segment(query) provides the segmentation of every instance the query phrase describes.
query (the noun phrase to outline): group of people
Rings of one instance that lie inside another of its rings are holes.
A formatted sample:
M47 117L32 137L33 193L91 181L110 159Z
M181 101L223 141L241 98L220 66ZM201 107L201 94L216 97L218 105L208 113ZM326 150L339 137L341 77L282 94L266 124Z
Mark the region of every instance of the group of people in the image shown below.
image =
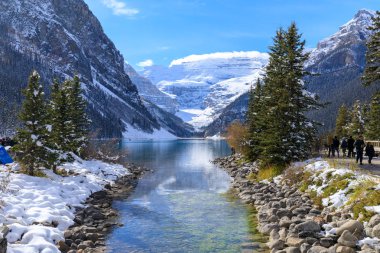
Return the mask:
M3 137L5 138L0 138L0 145L5 147L8 146L13 146L15 145L15 141L12 139L8 137Z
M327 142L328 150L328 157L335 157L336 153L338 158L340 155L340 148L342 151L344 157L352 158L356 156L356 163L360 162L360 165L362 165L364 152L365 150L365 154L368 158L368 163L371 164L372 160L375 155L375 150L373 145L369 141L366 145L363 139L363 136L359 136L359 138L355 141L351 135L348 139L344 138L340 141L336 135L334 138L330 137L328 139L328 144Z

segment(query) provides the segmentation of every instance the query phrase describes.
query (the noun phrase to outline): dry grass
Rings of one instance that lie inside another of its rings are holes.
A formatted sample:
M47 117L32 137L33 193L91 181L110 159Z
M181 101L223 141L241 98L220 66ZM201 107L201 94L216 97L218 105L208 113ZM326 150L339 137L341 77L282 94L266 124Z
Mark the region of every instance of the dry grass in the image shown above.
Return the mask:
M266 166L268 167L260 168L260 169L257 175L257 179L258 181L267 180L271 180L275 177L282 174L283 170L284 170L282 167L278 166Z
M352 159L341 159L327 158L326 160L332 169L333 168L347 168L351 170L356 171L361 170L357 163Z
M365 209L365 206L375 206L380 205L380 191L374 188L378 183L372 180L366 180L361 182L358 186L353 189L350 195L349 201L347 202L347 206L349 206L353 213L355 219L360 218L364 221L368 221L372 217L374 213Z

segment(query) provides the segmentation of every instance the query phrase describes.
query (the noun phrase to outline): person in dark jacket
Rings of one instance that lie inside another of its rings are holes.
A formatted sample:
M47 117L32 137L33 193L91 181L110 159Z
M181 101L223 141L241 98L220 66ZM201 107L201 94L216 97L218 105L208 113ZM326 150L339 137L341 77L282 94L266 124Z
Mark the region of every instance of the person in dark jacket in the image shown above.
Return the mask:
M335 156L335 150L337 153L338 159L339 157L339 152L340 142L337 136L335 136L333 140L333 156Z
M342 142L341 143L341 147L343 155L343 157L346 157L346 153L348 145L347 142L346 138L343 138Z
M375 156L375 152L374 147L371 143L367 143L365 151L367 156L368 156L368 163L371 164L372 158Z
M363 157L363 153L365 145L363 138L363 136L359 136L359 138L355 141L354 146L356 150L356 162L357 164L359 160L360 161L360 165L364 164L362 163Z
M354 156L354 144L355 142L353 138L352 137L351 135L347 141L348 157L350 158Z

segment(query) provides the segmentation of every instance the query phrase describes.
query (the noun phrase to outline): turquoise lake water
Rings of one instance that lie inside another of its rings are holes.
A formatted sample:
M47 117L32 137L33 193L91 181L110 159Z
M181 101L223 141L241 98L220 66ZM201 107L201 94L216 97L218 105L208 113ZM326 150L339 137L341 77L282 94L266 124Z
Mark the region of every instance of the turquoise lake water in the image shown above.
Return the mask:
M238 200L228 193L230 187L231 179L225 172L213 165L210 160L230 154L230 149L225 141L201 140L174 140L172 141L158 141L122 142L122 148L128 150L128 161L151 168L154 172L143 177L132 195L127 199L115 202L114 207L120 211L120 221L124 226L116 228L109 237L107 245L111 253L129 252L192 252L196 253L209 252L242 252L242 244L251 242L253 237L249 222L250 210Z

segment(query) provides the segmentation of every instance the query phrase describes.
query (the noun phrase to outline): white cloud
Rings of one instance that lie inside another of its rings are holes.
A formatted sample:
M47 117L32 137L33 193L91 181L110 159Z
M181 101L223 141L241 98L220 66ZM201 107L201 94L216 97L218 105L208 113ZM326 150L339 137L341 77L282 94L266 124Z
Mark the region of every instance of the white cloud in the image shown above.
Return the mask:
M153 60L149 59L146 60L138 63L137 66L144 68L145 67L149 67L153 65L154 64Z
M122 15L129 16L133 16L139 13L139 11L138 9L128 8L126 4L124 2L116 0L102 0L103 4L107 7L111 9L115 15Z
M263 53L256 51L242 51L238 52L234 51L236 52L220 52L208 54L198 55L191 55L180 59L174 60L171 62L170 67L174 66L175 65L180 65L187 62L192 62L209 60L216 59L225 59L227 60L233 58L241 58L239 57L248 58L264 58L269 59L269 55L267 53Z

